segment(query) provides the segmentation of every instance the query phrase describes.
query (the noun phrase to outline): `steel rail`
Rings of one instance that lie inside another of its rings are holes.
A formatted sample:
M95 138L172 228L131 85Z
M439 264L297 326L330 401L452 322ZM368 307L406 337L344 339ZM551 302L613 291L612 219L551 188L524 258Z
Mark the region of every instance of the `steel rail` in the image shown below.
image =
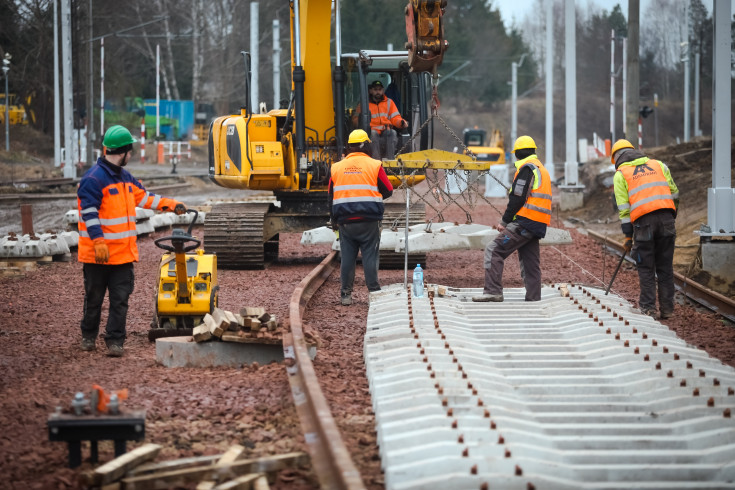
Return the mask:
M735 301L723 295L709 289L677 272L674 272L674 281L676 286L679 291L693 301L735 323ZM593 231L588 230L589 236L599 242L600 242L619 253L623 253L623 247L618 243L605 236Z
M293 396L314 470L320 483L321 489L344 489L359 490L365 487L358 470L354 464L333 418L328 404L320 387L309 353L303 329L302 316L306 306L312 296L330 275L337 263L337 254L334 250L312 271L301 281L292 294L289 306L290 332L284 335L283 344L285 362Z

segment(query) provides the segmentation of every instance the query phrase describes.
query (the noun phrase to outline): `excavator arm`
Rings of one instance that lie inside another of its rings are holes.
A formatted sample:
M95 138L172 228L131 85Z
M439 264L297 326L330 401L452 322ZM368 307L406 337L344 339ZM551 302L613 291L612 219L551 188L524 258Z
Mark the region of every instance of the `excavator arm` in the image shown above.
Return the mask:
M448 42L444 37L443 15L448 0L410 0L405 9L405 15L407 38L406 48L408 52L408 59L411 72L430 72L435 75L438 67L442 62L444 53L448 47Z

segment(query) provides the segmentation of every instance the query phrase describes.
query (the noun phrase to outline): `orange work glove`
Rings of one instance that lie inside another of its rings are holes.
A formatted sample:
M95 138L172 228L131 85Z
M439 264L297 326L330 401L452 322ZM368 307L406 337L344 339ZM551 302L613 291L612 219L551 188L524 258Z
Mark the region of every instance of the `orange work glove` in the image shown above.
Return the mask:
M176 202L174 209L175 214L180 215L185 214L187 210L185 205L184 204L180 202Z
M623 246L626 254L630 252L632 248L633 244L633 239L630 237L626 237Z
M95 253L95 260L97 264L102 264L106 263L109 259L109 250L107 245L104 239L100 237L93 240L94 247Z

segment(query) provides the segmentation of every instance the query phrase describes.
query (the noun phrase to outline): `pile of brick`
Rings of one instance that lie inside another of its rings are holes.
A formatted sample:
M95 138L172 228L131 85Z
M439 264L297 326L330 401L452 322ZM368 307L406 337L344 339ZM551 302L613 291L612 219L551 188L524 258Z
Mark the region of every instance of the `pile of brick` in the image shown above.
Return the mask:
M239 313L235 313L215 307L211 314L204 315L201 325L194 327L192 335L195 342L205 342L213 340L247 343L282 343L283 330L279 325L275 315L268 314L263 307L242 307Z

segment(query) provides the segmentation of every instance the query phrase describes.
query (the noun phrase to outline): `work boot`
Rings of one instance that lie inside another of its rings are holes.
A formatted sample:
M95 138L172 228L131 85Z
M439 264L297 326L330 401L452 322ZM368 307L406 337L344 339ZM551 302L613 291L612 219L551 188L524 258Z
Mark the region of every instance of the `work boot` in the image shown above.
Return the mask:
M668 319L674 316L674 312L672 311L662 311L660 315L660 318L663 319Z
M644 315L646 315L655 319L657 315L657 313L655 309L641 309L641 313Z
M82 351L92 351L96 350L96 342L94 338L83 338L80 347Z
M123 346L114 344L110 344L112 345L108 345L107 349L108 349L107 355L111 357L122 357L124 353Z
M503 302L504 298L502 294L497 295L484 293L480 296L476 296L472 297L472 302Z
M352 304L352 299L351 295L342 295L341 298L341 305L346 306L348 306Z

